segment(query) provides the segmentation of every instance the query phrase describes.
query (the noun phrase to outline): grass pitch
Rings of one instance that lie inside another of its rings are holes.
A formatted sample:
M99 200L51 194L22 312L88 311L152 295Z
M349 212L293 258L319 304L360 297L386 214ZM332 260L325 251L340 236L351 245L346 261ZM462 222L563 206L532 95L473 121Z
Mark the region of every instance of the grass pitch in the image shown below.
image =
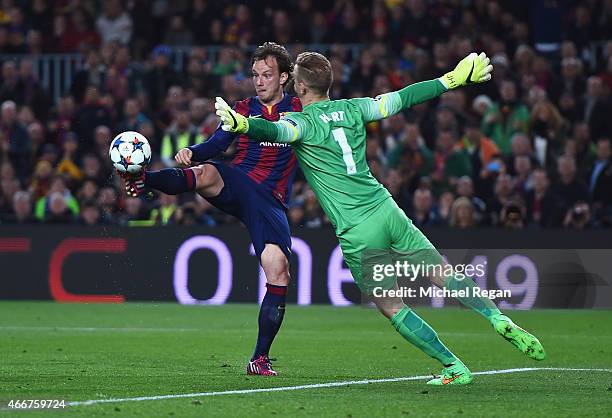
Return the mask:
M5 409L10 399L63 399L67 402L188 394L184 397L121 401L70 406L62 410L27 410L26 416L140 416L144 417L227 416L323 416L348 417L401 416L521 416L600 416L608 414L612 393L612 371L535 370L476 376L473 384L465 387L426 387L426 378L416 378L441 371L438 364L404 341L381 315L372 309L288 306L283 326L271 352L279 377L245 376L245 366L256 340L257 305L185 306L171 304L80 305L39 302L0 302L0 416L25 416L23 411ZM475 372L530 367L612 369L612 311L551 311L509 312L514 321L539 336L549 355L543 363L530 360L496 334L487 322L471 311L454 309L416 309L437 330L445 343ZM308 385L415 376L412 380L316 387ZM303 386L307 387L252 393L252 389ZM208 396L210 392L242 391L246 392Z

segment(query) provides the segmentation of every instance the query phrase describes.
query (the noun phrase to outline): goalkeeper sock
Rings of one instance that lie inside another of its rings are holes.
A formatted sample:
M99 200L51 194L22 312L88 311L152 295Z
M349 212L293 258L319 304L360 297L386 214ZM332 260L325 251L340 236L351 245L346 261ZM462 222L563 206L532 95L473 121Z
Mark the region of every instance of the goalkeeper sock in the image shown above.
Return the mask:
M494 325L496 319L502 314L494 303L489 298L478 296L474 296L474 289L478 288L477 284L471 279L467 277L461 280L459 280L454 277L448 277L445 281L445 288L452 290L463 291L467 296L456 297L463 305L473 310L481 315Z
M407 306L405 306L391 318L391 322L397 331L408 341L433 358L437 360L445 366L447 366L458 360L456 356L440 341L436 332L421 318Z
M195 190L196 186L196 178L193 169L169 168L156 171L147 171L145 175L145 187L155 189L170 195L175 195L186 192Z
M281 326L284 316L287 291L287 286L279 286L267 284L267 290L260 308L258 321L259 325L259 332L255 351L251 360L253 360L262 355L268 354L273 341Z

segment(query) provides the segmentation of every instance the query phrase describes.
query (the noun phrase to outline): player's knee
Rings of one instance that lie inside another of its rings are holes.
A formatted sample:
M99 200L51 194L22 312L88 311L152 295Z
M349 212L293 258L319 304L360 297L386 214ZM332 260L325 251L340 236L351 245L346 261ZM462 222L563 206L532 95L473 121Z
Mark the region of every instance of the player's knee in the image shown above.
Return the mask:
M208 164L203 164L193 168L196 179L196 184L198 192L204 192L205 197L209 196L215 196L223 188L223 181L215 166Z
M269 284L281 286L287 286L290 280L289 267L289 263L286 256L277 245L267 244L261 255L261 263L266 275L266 279Z
M403 309L405 305L401 299L397 298L375 298L375 304L379 310L386 318L391 319L395 314Z

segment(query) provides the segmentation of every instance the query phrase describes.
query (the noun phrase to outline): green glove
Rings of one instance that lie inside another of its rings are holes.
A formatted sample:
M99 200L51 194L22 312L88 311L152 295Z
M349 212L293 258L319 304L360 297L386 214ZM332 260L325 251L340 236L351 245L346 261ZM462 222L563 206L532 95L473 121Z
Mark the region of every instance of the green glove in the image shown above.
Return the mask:
M480 55L473 52L459 62L453 71L447 73L439 79L447 89L452 89L469 84L485 82L491 80L491 73L493 69L489 59L483 51Z
M217 116L221 119L221 126L222 130L237 133L246 133L249 129L248 119L242 115L236 112L220 97L216 97L215 106Z

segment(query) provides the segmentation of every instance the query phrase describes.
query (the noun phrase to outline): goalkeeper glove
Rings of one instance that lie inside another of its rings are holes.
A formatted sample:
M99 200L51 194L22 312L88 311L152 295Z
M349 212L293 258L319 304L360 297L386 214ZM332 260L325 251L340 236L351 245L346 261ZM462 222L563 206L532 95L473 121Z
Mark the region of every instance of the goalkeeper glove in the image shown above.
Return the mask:
M220 97L216 97L215 106L217 116L221 119L221 126L222 130L234 133L245 133L248 131L249 127L248 119L242 115L236 112Z
M459 62L453 71L447 73L439 79L447 89L452 89L469 84L486 82L491 79L491 73L493 69L489 59L483 51L480 55L473 52Z

